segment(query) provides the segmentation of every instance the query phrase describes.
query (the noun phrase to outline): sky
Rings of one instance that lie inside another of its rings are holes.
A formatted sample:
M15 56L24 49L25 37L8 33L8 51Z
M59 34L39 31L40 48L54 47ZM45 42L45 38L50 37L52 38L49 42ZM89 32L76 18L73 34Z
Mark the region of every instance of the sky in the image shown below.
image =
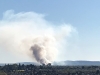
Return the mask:
M68 60L87 60L100 61L100 42L100 20L99 22L100 16L100 0L16 0L0 0L0 19L1 21L3 17L3 13L7 11L8 10L14 10L15 13L26 12L35 12L41 14L46 14L45 19L54 24L55 26L60 24L63 23L70 24L76 29L77 33L78 34L74 34L69 41L69 44L71 41L71 45L69 45L67 52L64 53L64 55L68 55L66 57L62 56ZM20 58L18 58L12 54L8 51L0 50L0 61L1 63L10 62L15 62L32 61L26 57L24 59Z

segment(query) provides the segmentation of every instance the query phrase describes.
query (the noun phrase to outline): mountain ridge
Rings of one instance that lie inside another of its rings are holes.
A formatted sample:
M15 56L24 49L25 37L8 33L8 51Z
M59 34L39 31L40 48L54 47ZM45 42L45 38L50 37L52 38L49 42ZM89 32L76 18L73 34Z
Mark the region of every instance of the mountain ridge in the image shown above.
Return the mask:
M56 62L56 61L50 64L55 65L60 65L73 66L100 66L100 61L90 61L78 60L79 61L65 60L67 61L62 61ZM39 63L33 62L18 62L16 63L0 63L0 66L2 66L6 64L18 64L21 63L19 64L30 65L28 64L40 65Z

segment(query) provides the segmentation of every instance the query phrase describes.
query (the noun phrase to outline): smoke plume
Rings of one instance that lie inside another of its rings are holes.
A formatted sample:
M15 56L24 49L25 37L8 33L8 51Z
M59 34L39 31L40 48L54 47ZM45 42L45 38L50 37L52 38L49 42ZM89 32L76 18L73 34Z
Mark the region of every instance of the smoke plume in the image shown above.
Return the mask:
M44 19L45 15L36 13L34 12L26 12L14 13L14 11L10 10L8 11L7 11L3 14L3 18L0 21L0 48L3 50L9 51L16 54L17 55L21 54L21 55L25 56L29 56L32 60L39 62L37 63L45 64L53 62L56 58L60 50L60 46L64 47L62 43L60 42L66 42L65 39L67 39L75 29L70 25L64 24L55 25L50 22Z

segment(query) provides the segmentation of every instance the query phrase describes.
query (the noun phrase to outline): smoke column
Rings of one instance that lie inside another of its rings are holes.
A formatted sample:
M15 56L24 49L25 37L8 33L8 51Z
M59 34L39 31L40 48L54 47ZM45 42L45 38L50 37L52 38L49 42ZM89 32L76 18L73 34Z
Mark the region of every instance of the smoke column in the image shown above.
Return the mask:
M63 47L62 41L65 42L66 42L67 38L68 37L70 36L72 32L74 32L75 29L70 25L64 24L55 25L51 23L44 19L45 15L36 13L34 12L26 12L14 13L13 9L8 11L7 11L3 14L3 18L0 21L0 48L4 50L9 51L16 54L21 54L25 56L28 56L33 60L39 63L43 64L43 63L45 64L53 62L56 58L60 50L59 46L61 46Z

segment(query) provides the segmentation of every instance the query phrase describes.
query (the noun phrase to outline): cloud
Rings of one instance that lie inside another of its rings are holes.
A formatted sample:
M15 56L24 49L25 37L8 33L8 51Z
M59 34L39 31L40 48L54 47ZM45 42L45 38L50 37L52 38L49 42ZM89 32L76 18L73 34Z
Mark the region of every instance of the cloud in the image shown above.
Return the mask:
M54 24L50 22L45 19L45 15L44 14L40 14L33 12L24 12L16 13L12 10L7 10L3 15L2 21L1 19L0 22L0 46L3 50L8 51L17 55L18 59L20 54L24 55L22 56L27 56L31 58L33 60L42 64L43 63L48 64L46 63L53 62L57 58L59 53L64 52L63 48L61 51L62 46L64 48L66 48L64 44L66 44L68 38L71 37L72 34L77 32L75 28L74 27L70 25L65 23L58 25L54 25Z

